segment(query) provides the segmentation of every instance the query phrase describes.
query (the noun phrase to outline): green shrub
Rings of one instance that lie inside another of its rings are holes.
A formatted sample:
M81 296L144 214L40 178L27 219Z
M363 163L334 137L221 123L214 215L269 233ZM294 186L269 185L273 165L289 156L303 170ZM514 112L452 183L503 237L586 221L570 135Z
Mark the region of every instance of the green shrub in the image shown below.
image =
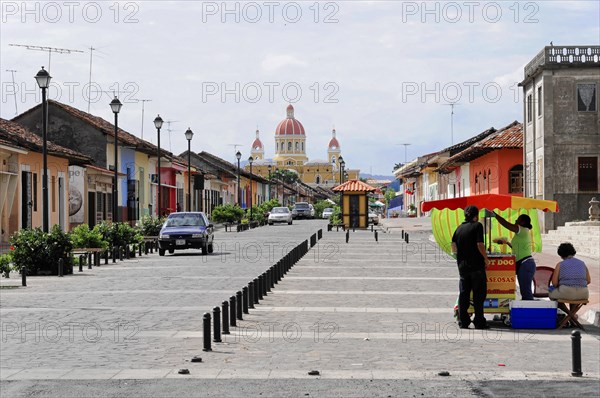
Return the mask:
M73 245L70 238L69 233L63 232L59 225L55 224L48 235L48 245L49 265L54 265L58 264L58 259L68 257L73 248Z
M140 221L139 227L142 235L147 236L158 236L163 225L165 221L166 217L162 217L144 216Z
M218 223L231 223L240 222L244 216L244 210L238 206L236 206L229 204L218 206L213 209L212 216L213 222Z
M322 218L323 209L332 207L331 203L325 200L319 200L314 204L315 216L317 218Z
M332 214L330 218L330 223L333 225L341 224L343 223L342 216L341 208L339 206L335 206L334 208L334 212Z
M104 240L109 243L110 246L125 246L129 244L140 243L143 241L143 236L141 230L132 227L127 223L113 223L108 220L97 225L94 229L98 231L103 237Z
M12 269L11 265L12 257L11 253L7 253L0 255L0 272L5 278L9 278L9 274Z
M72 230L70 236L73 247L78 248L99 248L104 249L108 248L108 243L105 239L101 231L97 227L91 230L87 224L81 224Z
M67 258L73 247L68 234L62 231L58 225L54 225L50 233L44 233L40 228L19 230L11 237L10 242L14 249L12 253L12 260L14 265L14 269L20 271L25 268L29 274L37 274L40 270L49 271L54 270L57 266L59 258Z

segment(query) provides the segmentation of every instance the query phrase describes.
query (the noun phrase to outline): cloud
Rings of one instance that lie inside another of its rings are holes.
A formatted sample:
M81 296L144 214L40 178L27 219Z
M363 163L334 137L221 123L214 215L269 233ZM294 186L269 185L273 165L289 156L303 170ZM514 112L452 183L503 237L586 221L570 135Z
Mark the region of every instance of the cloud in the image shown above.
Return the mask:
M276 55L274 54L268 54L262 62L261 65L264 70L268 72L272 72L280 69L286 67L293 66L306 67L307 63L299 59L295 56L287 54Z

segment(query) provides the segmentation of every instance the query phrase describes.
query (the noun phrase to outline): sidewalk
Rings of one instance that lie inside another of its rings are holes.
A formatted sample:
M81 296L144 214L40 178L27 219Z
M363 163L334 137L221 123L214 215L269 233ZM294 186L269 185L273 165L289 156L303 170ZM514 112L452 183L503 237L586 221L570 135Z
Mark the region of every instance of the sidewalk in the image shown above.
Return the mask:
M585 262L590 272L592 281L588 287L590 293L589 304L584 307L580 313L580 318L588 323L596 326L600 326L600 259L583 256L576 256ZM435 241L431 232L431 220L427 217L419 218L389 218L381 220L381 228L391 234L400 234L402 230L411 232L418 231L424 233L429 233L429 238L433 243ZM547 244L542 241L542 252L533 255L537 265L554 267L561 260L556 253L557 249L556 245Z

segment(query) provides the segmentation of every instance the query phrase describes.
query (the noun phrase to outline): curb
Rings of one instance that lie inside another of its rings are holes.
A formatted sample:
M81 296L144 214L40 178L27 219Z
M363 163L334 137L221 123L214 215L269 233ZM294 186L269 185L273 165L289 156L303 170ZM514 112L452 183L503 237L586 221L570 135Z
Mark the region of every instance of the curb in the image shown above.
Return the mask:
M600 308L592 308L585 312L585 313L582 318L586 321L585 322L597 327L600 327Z

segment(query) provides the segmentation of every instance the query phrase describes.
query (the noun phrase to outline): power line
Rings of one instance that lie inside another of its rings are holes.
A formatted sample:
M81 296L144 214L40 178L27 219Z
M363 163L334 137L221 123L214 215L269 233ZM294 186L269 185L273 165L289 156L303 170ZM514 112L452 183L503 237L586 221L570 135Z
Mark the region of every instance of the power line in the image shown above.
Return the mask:
M164 122L167 123L167 131L169 134L169 151L172 152L171 141L171 123L176 123L180 121L176 120L168 120Z

